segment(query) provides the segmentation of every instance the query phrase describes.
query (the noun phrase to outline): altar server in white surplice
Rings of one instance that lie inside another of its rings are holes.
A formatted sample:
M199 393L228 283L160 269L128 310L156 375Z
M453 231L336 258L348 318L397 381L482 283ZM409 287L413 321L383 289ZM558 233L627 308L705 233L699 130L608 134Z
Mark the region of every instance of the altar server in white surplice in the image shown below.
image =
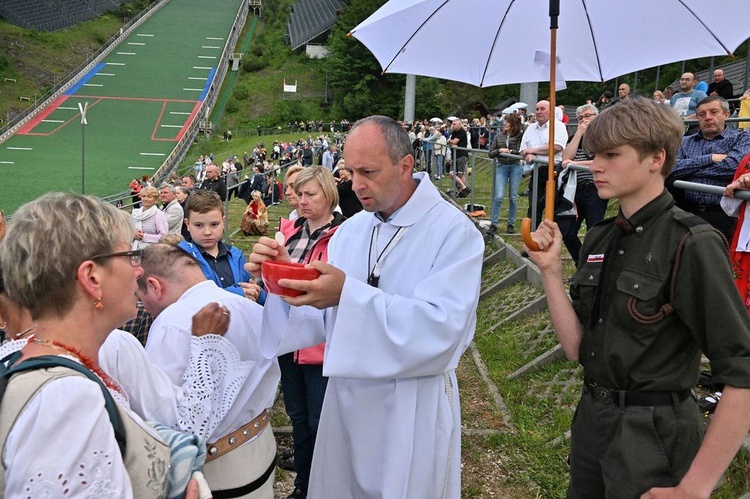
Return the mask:
M365 210L343 223L329 244L329 263L312 262L322 275L314 281L281 280L281 284L307 292L293 299L269 295L264 310L261 343L264 355L273 356L326 341L323 374L329 377L314 454L308 497L312 499L363 498L460 498L460 407L455 372L459 359L472 340L475 327L484 244L481 235L467 217L442 198L425 173L412 174L414 159L408 136L398 123L388 117L374 116L356 122L347 138L343 155L352 173L353 187ZM255 246L246 269L258 275L261 262L267 259L289 260L286 250L273 239L263 237Z

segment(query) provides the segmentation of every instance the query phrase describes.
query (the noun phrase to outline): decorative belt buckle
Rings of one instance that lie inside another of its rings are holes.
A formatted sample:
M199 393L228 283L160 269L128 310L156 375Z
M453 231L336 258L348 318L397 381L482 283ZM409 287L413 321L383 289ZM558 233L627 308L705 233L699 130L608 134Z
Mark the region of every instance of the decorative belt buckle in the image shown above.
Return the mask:
M594 395L594 399L601 403L606 404L612 404L613 402L612 394L610 390L606 388L598 386L591 387L593 395Z

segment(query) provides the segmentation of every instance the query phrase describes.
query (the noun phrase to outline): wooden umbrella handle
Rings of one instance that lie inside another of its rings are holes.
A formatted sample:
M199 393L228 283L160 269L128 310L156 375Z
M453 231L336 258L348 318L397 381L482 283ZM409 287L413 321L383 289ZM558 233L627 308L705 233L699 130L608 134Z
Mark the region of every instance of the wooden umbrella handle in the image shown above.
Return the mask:
M553 220L554 214L554 207L556 188L556 183L553 177L552 179L548 179L545 185L545 213L544 218L548 220ZM538 251L539 248L531 236L531 218L525 218L521 220L521 233L524 244L532 251ZM534 200L530 200L530 202L535 202Z
M532 220L529 218L523 218L521 221L521 231L522 239L524 243L530 250L535 251L539 251L539 248L531 236L531 224Z

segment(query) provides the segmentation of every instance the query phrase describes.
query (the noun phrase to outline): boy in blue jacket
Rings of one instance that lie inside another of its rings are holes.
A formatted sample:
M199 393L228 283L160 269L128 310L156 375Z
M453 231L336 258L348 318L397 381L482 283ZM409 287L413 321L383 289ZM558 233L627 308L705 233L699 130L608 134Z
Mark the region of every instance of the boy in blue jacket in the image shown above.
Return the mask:
M222 240L225 220L222 201L217 193L209 190L196 190L190 195L185 206L185 220L190 236L190 241L183 241L177 245L192 256L199 262L205 276L226 290L257 302L262 305L265 300L265 291L253 281L251 276L244 268L245 258L241 250L235 247L226 245Z

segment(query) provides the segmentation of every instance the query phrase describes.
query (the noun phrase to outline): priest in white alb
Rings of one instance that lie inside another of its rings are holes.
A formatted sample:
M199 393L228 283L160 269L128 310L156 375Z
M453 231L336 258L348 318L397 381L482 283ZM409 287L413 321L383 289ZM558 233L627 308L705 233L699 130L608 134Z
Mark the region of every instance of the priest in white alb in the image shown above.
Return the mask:
M266 357L280 354L326 341L323 373L329 380L320 421L307 497L312 499L365 498L460 498L460 407L455 370L474 333L484 246L481 234L466 216L442 198L425 173L413 173L414 159L408 135L398 123L388 117L374 116L356 122L347 138L343 154L352 173L353 188L365 209L343 223L329 244L329 263L315 262L310 265L322 273L315 281L281 280L280 284L306 292L295 299L270 295L264 308L261 344ZM262 238L255 246L246 269L257 276L265 259L289 260L287 252L274 239Z

